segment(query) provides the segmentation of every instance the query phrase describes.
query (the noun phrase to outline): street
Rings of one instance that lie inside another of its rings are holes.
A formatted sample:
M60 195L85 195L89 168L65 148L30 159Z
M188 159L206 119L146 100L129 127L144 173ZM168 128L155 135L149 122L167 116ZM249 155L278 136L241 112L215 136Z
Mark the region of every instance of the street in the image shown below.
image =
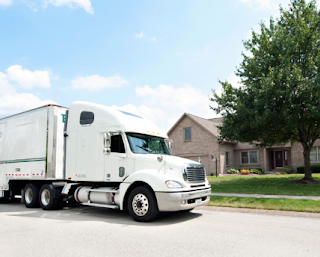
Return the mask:
M275 256L320 256L320 220L319 215L288 215L284 212L245 211L227 208L205 207L198 208L189 213L167 213L161 214L156 221L149 223L138 223L132 220L128 213L115 210L78 206L72 206L56 211L44 211L40 209L28 209L17 200L12 203L0 203L0 256L4 257L27 256L156 256Z

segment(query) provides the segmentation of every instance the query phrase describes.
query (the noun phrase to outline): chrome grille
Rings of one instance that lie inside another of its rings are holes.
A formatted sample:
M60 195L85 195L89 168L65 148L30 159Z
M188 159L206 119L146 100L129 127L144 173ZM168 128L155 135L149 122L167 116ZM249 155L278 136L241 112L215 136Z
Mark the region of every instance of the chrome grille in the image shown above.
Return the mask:
M199 165L200 166L192 166L186 167L187 179L187 181L192 182L201 182L205 181L206 176L204 167Z

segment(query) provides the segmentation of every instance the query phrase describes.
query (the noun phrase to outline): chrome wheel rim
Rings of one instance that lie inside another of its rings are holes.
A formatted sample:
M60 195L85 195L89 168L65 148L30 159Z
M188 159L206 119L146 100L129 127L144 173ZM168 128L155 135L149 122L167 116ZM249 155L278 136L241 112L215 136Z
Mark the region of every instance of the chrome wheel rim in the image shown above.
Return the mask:
M25 201L28 205L29 204L32 202L33 196L33 192L31 188L27 188L26 192L25 193Z
M149 207L148 199L145 195L141 194L136 194L138 195L135 195L132 201L132 206L134 213L138 216L143 216L147 214Z
M50 201L50 191L48 189L44 189L41 193L41 200L42 204L46 206L49 205Z

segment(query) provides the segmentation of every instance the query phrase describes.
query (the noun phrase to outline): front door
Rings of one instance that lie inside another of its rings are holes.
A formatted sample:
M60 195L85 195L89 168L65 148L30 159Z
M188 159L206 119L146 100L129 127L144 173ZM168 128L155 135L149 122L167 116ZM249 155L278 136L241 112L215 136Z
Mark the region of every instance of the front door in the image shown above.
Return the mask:
M124 145L123 138L121 133L111 133L111 152L109 155L105 155L105 177L104 181L110 181L117 182L122 181L125 177L127 173L126 169L127 163L127 157L126 150Z
M276 167L283 167L283 152L281 151L275 151L275 157L276 163Z

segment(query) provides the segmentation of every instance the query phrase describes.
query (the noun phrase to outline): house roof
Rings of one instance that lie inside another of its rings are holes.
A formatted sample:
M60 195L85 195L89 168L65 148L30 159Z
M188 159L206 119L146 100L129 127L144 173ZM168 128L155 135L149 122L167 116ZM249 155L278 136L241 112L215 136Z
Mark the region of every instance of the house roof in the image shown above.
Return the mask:
M210 134L216 137L219 137L219 131L217 127L217 125L221 125L222 123L222 116L221 118L209 119L202 118L191 114L185 113L180 117L180 118L173 126L168 132L168 136L173 130L180 122L184 117L188 117L205 130Z

